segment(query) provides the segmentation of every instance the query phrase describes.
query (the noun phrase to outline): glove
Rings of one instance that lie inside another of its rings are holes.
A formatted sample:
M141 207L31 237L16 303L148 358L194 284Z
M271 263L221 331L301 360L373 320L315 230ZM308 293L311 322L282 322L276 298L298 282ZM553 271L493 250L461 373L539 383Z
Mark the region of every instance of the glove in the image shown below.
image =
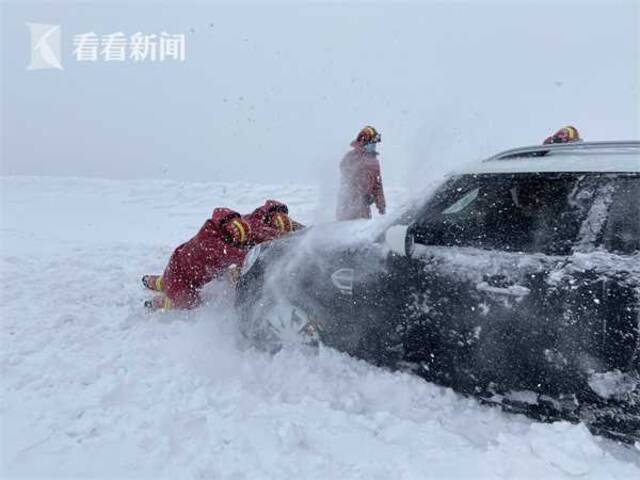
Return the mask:
M239 280L241 272L241 267L235 264L233 264L228 267L227 271L227 275L231 283L234 284Z
M293 226L293 230L296 231L306 228L306 225L300 223L294 220L291 220Z

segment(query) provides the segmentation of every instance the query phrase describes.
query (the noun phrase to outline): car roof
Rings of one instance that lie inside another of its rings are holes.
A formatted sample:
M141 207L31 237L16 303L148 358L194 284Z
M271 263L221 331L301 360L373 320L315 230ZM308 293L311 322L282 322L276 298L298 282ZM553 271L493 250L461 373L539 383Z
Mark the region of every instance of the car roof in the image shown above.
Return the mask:
M640 141L617 141L613 142L585 142L566 144L542 145L519 148L505 151L482 161L469 165L465 168L455 172L453 174L516 173L584 172L609 172L640 173Z

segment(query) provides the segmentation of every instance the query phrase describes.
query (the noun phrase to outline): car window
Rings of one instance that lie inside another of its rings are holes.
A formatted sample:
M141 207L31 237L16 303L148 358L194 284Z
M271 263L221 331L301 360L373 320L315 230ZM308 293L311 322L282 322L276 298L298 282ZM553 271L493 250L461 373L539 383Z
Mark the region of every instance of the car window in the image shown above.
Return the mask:
M602 235L601 245L608 251L621 254L632 254L640 251L640 176L631 176L621 177L615 182L615 190L613 194L609 211Z
M598 179L587 174L497 174L465 175L453 178L442 187L427 204L412 228L417 242L430 245L459 246L564 255L569 254L579 232L581 224L591 204Z
M479 192L480 188L474 188L444 210L441 212L445 215L448 215L458 213L466 208L477 199Z

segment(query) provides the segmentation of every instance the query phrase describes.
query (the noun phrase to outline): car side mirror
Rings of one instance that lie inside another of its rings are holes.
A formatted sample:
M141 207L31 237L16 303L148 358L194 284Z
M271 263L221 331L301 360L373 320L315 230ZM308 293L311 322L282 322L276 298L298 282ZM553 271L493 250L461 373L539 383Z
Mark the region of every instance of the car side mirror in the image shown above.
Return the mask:
M388 248L393 252L398 255L410 257L412 256L414 248L414 238L407 225L395 225L386 230L385 237L385 242Z

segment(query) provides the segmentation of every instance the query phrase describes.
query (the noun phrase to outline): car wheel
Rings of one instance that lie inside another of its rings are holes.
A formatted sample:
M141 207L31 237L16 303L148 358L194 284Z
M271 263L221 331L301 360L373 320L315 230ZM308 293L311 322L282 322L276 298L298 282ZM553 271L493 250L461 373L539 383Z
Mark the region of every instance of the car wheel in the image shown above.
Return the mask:
M310 315L302 308L284 302L266 301L256 306L253 312L250 327L247 333L249 339L256 347L274 354L283 348L301 346L317 347L320 341L317 326Z

